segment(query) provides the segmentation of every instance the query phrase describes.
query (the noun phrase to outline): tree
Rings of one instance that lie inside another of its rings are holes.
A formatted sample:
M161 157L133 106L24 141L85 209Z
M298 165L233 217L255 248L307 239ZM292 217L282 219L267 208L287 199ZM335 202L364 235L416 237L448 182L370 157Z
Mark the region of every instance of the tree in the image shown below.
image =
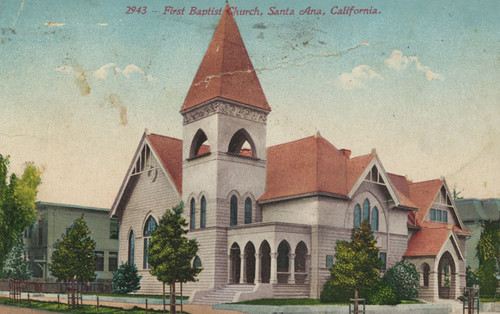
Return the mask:
M457 185L455 184L452 191L452 195L454 200L463 199L463 198L462 194L461 196L462 190L458 191L457 189Z
M410 300L415 299L419 296L418 288L420 277L416 268L415 265L407 261L400 261L392 267L388 269L386 273L383 278L383 281L391 286L395 292L398 300Z
M163 295L165 299L165 284L170 285L170 313L175 313L175 282L181 282L196 281L196 277L202 269L197 267L193 267L191 263L195 256L198 250L198 242L194 239L188 239L184 236L188 231L184 228L189 225L182 216L183 208L183 203L181 203L165 213L160 220L159 224L153 233L148 249L148 257L151 267L150 273L163 283Z
M0 250L0 269L2 269L5 259L21 234L26 228L32 225L36 222L37 216L35 203L38 185L41 183L41 170L32 163L25 163L23 175L20 177L13 173L9 175L9 164L10 160L9 156L4 157L0 153Z
M62 234L60 239L57 240L54 245L54 251L51 258L52 260L49 265L49 269L52 275L59 281L63 281L71 284L73 288L75 281L82 283L95 280L95 263L97 256L95 252L96 244L94 240L90 237L90 232L82 214L81 218L77 218L71 226L67 229L66 234ZM74 292L72 288L72 302L73 308L75 307Z
M140 281L142 277L138 275L138 271L136 265L127 263L122 263L119 267L113 274L113 292L120 294L126 294L132 292L138 291L140 288Z
M353 229L351 236L351 242L341 241L337 241L335 256L336 260L330 269L332 282L334 285L355 291L355 298L358 299L360 288L368 288L379 281L379 270L381 266L381 261L378 256L379 249L376 246L376 241L368 221L363 221L358 228ZM357 301L355 304L355 310L357 310Z
M24 260L23 255L23 240L19 237L15 244L12 248L10 252L5 261L3 269L3 274L4 278L16 280L26 280L31 277L31 273L30 266L28 261Z
M480 288L480 292L482 296L494 296L497 285L497 280L495 274L500 258L500 221L488 221L483 224L483 230L481 233L479 241L476 248L477 253L476 255L479 260L479 267L476 273Z

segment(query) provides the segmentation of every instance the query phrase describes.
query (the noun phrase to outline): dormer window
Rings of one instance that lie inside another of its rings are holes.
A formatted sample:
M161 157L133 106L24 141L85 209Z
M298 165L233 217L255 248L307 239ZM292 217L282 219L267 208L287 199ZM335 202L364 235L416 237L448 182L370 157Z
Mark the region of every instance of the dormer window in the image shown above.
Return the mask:
M452 206L451 201L446 190L444 186L443 186L437 196L434 203L448 206Z

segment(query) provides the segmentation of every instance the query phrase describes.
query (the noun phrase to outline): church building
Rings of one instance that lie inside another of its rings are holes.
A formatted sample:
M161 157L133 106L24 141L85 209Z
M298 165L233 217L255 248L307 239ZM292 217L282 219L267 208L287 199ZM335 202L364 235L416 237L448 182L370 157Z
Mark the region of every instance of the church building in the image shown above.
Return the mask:
M318 298L334 261L336 240L349 240L352 229L368 219L375 234L384 266L381 272L403 259L412 262L421 274L420 297L431 301L441 298L456 298L465 284L465 239L470 234L464 227L444 179L414 183L403 176L387 173L375 150L365 155L353 157L349 149L338 149L320 134L270 147L266 147L266 120L271 111L231 11L226 5L208 48L180 110L183 117L183 139L145 132L139 144L111 210L111 216L119 219L119 261L135 263L142 277L140 293L162 293L162 284L151 276L146 251L153 232L161 216L169 209L183 201L185 205L184 214L189 224L188 237L198 239L199 251L192 263L204 267L196 282L184 284L184 293L191 295L191 303L208 304L240 301L261 298Z

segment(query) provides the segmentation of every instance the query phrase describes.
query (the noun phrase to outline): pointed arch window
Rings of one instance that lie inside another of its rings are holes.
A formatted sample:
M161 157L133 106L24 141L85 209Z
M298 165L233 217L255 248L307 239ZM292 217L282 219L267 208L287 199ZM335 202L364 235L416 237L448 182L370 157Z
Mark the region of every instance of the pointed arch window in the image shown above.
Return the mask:
M378 231L379 227L379 212L377 207L375 206L372 211L371 220L371 230L374 231Z
M361 208L359 204L356 204L354 211L354 226L355 228L359 226L361 223Z
M147 220L144 228L143 235L144 240L143 255L143 268L146 269L150 267L148 260L148 256L147 252L149 244L151 240L151 236L156 228L157 224L155 220L151 215Z
M202 263L200 258L199 256L195 256L195 257L193 261L193 267L197 268L201 268L202 267Z
M195 213L195 202L194 198L192 198L190 204L190 228L191 230L195 229L195 225L196 223L195 218L196 220Z
M236 196L234 195L233 195L230 200L230 226L234 226L237 225L237 221L238 201Z
M245 203L245 224L250 224L252 221L252 202L250 198L246 198Z
M233 135L230 141L228 148L228 153L239 156L251 157L255 158L256 156L255 145L249 133L244 129L240 129Z
M205 196L202 196L201 201L201 205L200 222L200 227L202 228L206 227L206 200Z
M128 262L130 265L134 264L135 246L135 239L133 231L131 231L129 235L128 244Z
M366 198L363 204L363 221L365 220L369 221L370 213L370 201L367 199Z

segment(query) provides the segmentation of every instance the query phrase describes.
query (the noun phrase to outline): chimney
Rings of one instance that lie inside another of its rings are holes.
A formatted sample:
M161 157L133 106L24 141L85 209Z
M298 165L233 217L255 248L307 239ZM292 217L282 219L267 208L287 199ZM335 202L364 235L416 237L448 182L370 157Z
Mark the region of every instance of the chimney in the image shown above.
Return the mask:
M348 159L349 159L351 154L351 150L347 149L341 149L340 152Z

